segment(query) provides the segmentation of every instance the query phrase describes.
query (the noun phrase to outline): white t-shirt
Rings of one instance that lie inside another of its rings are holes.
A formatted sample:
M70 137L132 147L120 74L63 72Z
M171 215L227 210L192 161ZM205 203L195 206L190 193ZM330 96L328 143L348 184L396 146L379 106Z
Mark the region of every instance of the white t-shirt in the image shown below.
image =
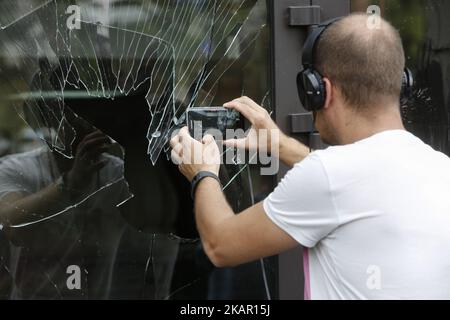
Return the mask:
M305 262L305 298L318 299L450 299L450 159L445 155L436 151L408 132L399 130L380 133L351 145L334 147L315 152L291 170L276 189L264 202L264 209L271 220L306 248Z

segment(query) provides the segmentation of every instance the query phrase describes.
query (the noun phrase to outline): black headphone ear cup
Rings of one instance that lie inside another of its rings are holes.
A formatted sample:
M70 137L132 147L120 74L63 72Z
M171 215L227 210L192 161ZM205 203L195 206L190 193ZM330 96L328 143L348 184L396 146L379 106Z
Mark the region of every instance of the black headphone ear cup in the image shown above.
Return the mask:
M324 84L323 78L318 72L314 70L313 72L316 79L318 85L318 89L314 98L314 111L317 111L323 108L325 104L327 94L326 89L325 82Z
M326 98L326 92L324 83L320 74L314 70L310 69L305 69L298 74L297 79L297 85L299 97L301 101L304 108L308 111L317 111L323 108Z
M298 94L300 101L302 105L307 111L311 111L310 109L310 105L306 89L306 85L307 77L306 73L310 71L306 69L298 73L297 78L297 86Z
M300 72L297 77L297 84L298 94L304 108L308 111L317 111L323 108L325 102L326 96L326 92L325 85L320 74L316 71L311 69L307 69Z

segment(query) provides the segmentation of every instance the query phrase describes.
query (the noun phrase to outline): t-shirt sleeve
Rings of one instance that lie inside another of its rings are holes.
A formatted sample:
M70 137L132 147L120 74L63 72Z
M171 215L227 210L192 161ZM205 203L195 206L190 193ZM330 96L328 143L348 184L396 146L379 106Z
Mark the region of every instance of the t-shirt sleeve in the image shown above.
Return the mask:
M326 171L318 155L314 153L307 158L295 166L282 180L275 190L263 202L264 209L269 218L278 226L303 246L310 248L314 247L317 243L328 235L339 226L339 219L336 210Z
M25 185L23 175L19 173L21 168L17 162L9 159L0 163L0 201L7 195L13 193L18 193L25 194L30 193L28 189Z

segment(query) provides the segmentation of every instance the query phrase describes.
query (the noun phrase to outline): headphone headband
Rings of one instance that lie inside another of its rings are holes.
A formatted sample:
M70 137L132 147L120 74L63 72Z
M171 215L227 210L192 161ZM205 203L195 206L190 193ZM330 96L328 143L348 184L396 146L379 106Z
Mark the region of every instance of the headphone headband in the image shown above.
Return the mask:
M326 29L332 24L342 19L342 17L337 17L339 18L334 18L326 21L316 26L313 26L313 28L308 36L303 49L302 59L302 63L305 68L313 68L314 62L314 51L317 43L319 39Z

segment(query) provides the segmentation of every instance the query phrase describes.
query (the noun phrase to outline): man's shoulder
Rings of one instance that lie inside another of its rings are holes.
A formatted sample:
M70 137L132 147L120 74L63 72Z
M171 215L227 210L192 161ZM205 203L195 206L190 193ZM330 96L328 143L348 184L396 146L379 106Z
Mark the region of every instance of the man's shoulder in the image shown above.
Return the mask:
M385 133L369 137L351 144L335 146L330 146L326 149L314 151L310 156L318 160L328 174L338 174L339 176L352 175L356 174L360 171L366 172L369 168L373 173L373 168L393 163L390 159L393 154L402 152L398 146L400 143L394 141L396 133Z
M38 148L33 150L21 153L14 154L8 155L0 159L0 168L14 168L18 169L23 166L27 167L36 163L38 163L40 158L45 155L47 151L43 148Z
M402 130L394 130L390 131L385 131L360 140L350 144L337 146L331 146L323 150L316 151L318 157L319 157L323 160L330 158L336 160L343 157L346 161L353 159L358 162L359 158L371 157L375 154L379 155L386 152L402 152L411 148L411 147L418 148L429 148L429 146L425 145L421 140L409 132Z
M366 156L368 154L365 154L360 146L355 144L350 145L338 146L331 146L324 149L315 151L309 156L316 159L321 162L324 166L331 163L338 164L342 162L347 166L353 162Z
M450 171L450 159L447 155L435 150L413 134L406 131L397 130L384 132L348 145L338 146L332 146L322 150L316 151L311 155L320 160L325 169L329 173L335 173L341 176L347 174L353 175L361 171L365 177L369 173L377 174L378 169L383 171L390 170L401 170L405 169L405 163L410 167L423 167L426 162L428 167L433 167L444 168Z

